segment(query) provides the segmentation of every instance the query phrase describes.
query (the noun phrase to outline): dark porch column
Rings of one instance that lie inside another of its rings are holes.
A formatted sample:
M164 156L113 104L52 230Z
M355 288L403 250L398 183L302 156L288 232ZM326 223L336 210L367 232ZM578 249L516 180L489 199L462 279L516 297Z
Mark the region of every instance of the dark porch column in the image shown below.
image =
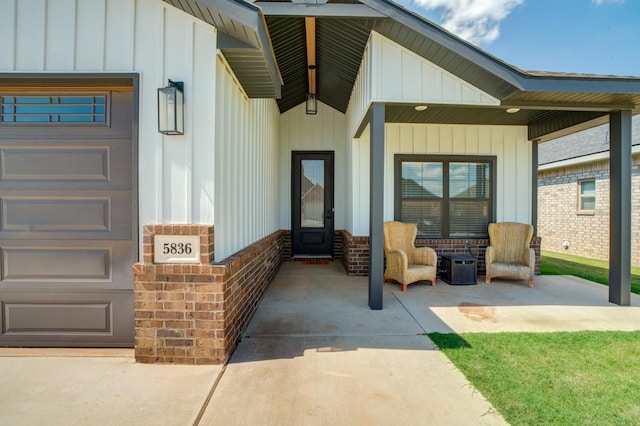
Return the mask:
M383 306L383 267L384 259L383 244L384 170L385 118L385 105L374 103L369 110L370 136L370 215L369 220L370 224L369 237L369 305L372 310L381 310Z
M531 223L534 228L534 236L537 236L537 228L538 206L538 143L535 139L532 143L532 186L531 199L532 203L531 208Z
M631 234L631 157L632 153L631 120L631 112L627 110L610 113L610 233L609 284L609 301L621 305L630 306Z

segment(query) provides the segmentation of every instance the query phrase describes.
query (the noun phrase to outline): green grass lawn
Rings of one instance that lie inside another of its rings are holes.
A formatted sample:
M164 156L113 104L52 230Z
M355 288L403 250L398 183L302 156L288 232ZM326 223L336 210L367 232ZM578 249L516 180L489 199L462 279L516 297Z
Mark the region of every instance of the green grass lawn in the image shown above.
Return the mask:
M472 383L512 425L640 425L640 332L562 332L558 333L528 333L428 334L431 338Z
M598 260L546 251L541 252L540 271L542 275L572 275L602 284L607 285L609 280L608 261ZM633 293L640 294L640 268L636 267L631 267L631 290Z

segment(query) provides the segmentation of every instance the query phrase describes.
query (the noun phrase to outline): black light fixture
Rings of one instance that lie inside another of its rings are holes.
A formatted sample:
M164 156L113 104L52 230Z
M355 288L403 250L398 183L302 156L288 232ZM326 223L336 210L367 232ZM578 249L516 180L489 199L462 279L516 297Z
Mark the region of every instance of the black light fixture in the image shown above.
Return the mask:
M318 107L317 106L317 99L316 94L310 93L308 93L306 99L306 114L314 115L317 114Z
M184 82L175 82L169 79L167 87L158 89L158 131L163 134L168 135L184 135Z

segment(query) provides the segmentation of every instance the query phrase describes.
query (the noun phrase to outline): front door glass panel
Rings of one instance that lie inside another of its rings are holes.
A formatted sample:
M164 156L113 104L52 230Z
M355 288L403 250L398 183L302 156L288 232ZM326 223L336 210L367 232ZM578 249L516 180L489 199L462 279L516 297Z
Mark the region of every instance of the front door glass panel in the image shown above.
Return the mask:
M324 169L325 169L324 160L302 160L301 165L302 169L300 186L301 188L301 226L304 228L324 228L324 192L325 188Z

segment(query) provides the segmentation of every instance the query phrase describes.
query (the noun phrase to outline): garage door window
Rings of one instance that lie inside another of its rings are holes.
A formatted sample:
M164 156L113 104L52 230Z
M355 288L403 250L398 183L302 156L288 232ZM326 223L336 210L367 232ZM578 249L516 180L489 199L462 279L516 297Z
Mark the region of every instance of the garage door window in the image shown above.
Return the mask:
M54 124L66 124L73 123L89 125L104 125L106 121L107 104L108 100L106 94L60 95L42 95L1 95L2 108L1 125L35 125L39 123Z

